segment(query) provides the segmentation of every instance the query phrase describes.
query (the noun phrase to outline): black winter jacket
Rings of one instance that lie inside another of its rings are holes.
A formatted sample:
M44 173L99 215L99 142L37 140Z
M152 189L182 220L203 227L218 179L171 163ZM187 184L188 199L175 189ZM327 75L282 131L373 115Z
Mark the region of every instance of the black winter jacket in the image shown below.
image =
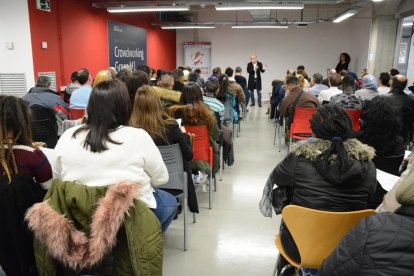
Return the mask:
M408 136L411 131L411 124L413 123L414 113L414 102L413 98L407 95L404 91L393 89L387 94L387 98L399 111L401 117L401 121L403 125L400 135L406 140Z
M346 276L351 275L356 276L360 275L367 276L414 275L414 241L413 237L414 227L414 206L402 206L393 213L382 213L371 216L359 222L343 239L334 251L324 262L319 272L319 276Z
M369 197L373 194L376 188L376 171L372 159L375 153L373 148L362 143L355 139L349 139L343 143L351 161L348 170L341 174L334 167L330 167L323 171L318 171L313 162L320 153L330 147L331 142L324 140L313 138L294 145L293 150L274 170L270 176L272 183L281 188L285 188L288 194L292 199L290 203L309 208L328 211L350 211L366 209Z

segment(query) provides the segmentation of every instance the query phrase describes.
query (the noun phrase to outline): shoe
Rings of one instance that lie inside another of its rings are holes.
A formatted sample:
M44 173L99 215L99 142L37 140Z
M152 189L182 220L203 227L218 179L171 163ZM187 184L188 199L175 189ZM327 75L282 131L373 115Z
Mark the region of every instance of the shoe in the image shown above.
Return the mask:
M202 174L199 170L197 175L194 175L193 173L193 178L194 184L200 184L202 179Z
M259 103L259 107L262 107L261 103L260 105Z
M246 112L245 110L246 113L249 112L249 109L246 108Z
M250 104L251 107L256 105L254 104Z

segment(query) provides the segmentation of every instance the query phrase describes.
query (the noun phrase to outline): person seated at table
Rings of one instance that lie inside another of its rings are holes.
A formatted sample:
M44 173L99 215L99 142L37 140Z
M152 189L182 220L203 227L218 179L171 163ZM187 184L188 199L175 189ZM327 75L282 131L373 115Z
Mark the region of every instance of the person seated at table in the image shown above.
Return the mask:
M26 174L34 178L35 182L40 185L43 189L48 189L52 181L52 171L50 163L44 153L37 147L33 146L31 135L31 122L29 110L27 105L21 98L17 98L13 96L0 96L0 140L4 141L0 145L0 156L1 160L0 175L7 175L9 182L15 174Z
M193 152L189 137L185 132L185 128L180 128L176 121L165 112L159 97L152 86L144 85L136 91L130 122L131 126L144 129L150 135L157 146L163 146L175 144L179 144L188 178L188 191L189 207L191 212L199 212L197 202L194 186L191 175L191 171L188 162L192 160L193 156Z
M369 197L374 193L376 185L376 171L372 160L376 151L371 147L362 143L356 139L353 139L352 122L345 109L335 105L324 105L316 111L310 121L313 138L299 142L292 147L292 152L282 161L276 167L270 175L265 187L260 205L263 216L271 216L272 211L271 200L274 186L288 198L283 203L273 202L277 206L292 204L314 209L328 211L352 211L366 209ZM300 256L292 236L283 222L280 229L281 241L284 249L291 258L300 263ZM279 271L287 262L281 258L278 267Z
M131 112L130 98L126 87L120 80L111 80L102 82L93 88L86 111L88 115L83 125L68 129L61 137L55 149L54 178L66 181L70 181L88 186L102 186L113 185L125 179L136 183L140 186L138 198L144 202L154 213L160 221L163 232L167 229L176 214L177 203L174 196L154 187L168 182L168 172L158 149L149 135L144 130L127 126Z

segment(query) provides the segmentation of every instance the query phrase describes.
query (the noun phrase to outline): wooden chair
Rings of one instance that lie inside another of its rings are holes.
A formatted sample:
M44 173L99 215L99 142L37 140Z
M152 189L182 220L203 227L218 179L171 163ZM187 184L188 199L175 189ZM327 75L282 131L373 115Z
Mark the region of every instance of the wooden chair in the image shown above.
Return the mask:
M358 221L376 212L370 209L348 212L333 212L316 210L294 205L289 205L284 208L282 212L282 217L294 240L300 254L301 262L297 263L288 256L282 245L279 233L275 239L275 244L282 256L293 266L297 268L319 268L324 260L330 255L341 240Z

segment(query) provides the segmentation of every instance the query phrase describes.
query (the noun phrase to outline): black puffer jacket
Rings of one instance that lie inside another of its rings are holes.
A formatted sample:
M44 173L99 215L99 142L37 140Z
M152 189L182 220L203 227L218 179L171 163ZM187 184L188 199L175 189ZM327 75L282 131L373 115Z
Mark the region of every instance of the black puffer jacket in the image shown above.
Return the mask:
M367 276L414 275L414 241L413 237L414 227L414 206L402 206L393 213L382 213L371 216L361 221L347 234L334 251L324 262L319 272L319 276L346 276L351 275L356 276L360 275Z
M369 197L374 193L376 186L376 171L373 162L371 161L375 154L374 149L362 143L355 139L349 139L343 143L350 160L350 166L345 173L339 173L334 166L330 167L323 171L318 171L315 167L313 162L321 152L330 147L331 142L324 140L313 138L294 145L293 150L274 170L270 177L272 178L271 182L279 187L287 189L287 194L292 195L293 190L292 204L314 209L329 211L349 211L366 209Z

